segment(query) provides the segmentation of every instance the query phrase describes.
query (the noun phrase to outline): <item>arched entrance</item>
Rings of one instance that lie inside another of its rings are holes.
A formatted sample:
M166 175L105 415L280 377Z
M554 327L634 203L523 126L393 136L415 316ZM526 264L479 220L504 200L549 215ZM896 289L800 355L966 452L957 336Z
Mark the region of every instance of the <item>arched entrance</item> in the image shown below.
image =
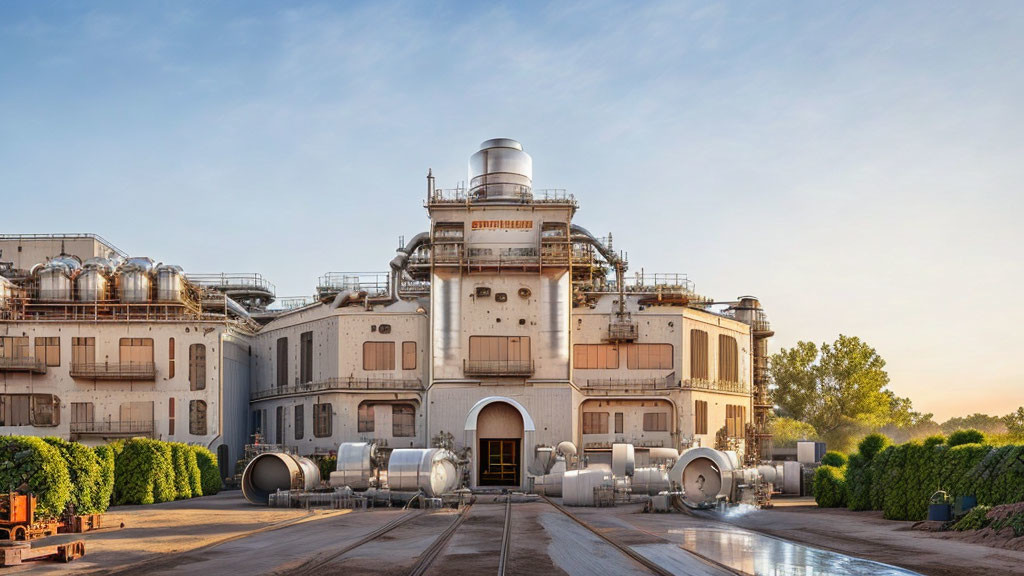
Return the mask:
M528 449L535 429L532 419L523 406L514 400L502 397L489 397L480 401L471 409L466 421L467 444L473 447L473 485L481 487L521 487L525 482L524 451Z

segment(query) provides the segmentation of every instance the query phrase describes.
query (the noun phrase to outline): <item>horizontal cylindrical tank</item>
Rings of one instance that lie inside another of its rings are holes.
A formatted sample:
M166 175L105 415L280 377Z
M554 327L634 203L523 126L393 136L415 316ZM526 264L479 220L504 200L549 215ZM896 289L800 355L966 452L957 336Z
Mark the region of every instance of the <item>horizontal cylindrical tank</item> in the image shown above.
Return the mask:
M349 443L342 443L339 447L337 454L337 465L336 470L330 474L330 484L335 487L347 486L355 490L364 490L370 488L370 482L373 477L373 472L376 448L374 444L365 442L353 442Z
M110 277L114 268L108 259L96 256L85 261L82 266L82 270L75 279L76 301L90 302L108 299Z
M611 470L605 467L593 466L587 469L566 471L563 476L562 493L563 503L568 506L593 506L595 502L594 489L600 487L611 487L613 480Z
M564 441L557 444L556 451L567 457L573 456L577 454L577 449L575 445L570 441Z
M242 475L242 493L250 503L267 505L270 494L280 490L311 490L320 486L320 475L318 466L308 458L281 452L267 452L258 455L249 462Z
M688 506L694 508L703 508L713 506L720 500L727 500L733 495L734 471L740 468L735 452L729 451L721 451L706 447L700 447L684 451L670 472L670 479L680 485L684 491L683 502Z
M144 257L128 258L118 269L118 284L119 298L122 303L133 303L148 302L150 298L151 286L151 274L154 262L150 259Z
M653 460L659 459L676 461L679 457L679 451L673 448L659 447L649 448L649 458Z
M459 481L454 455L447 450L432 448L430 449L396 449L391 452L388 467L388 484L391 491L422 491L426 497L438 497L457 488Z
M631 483L632 493L637 494L657 495L660 492L670 490L670 484L668 470L664 468L651 466L653 467L646 467L636 468L633 475Z
M184 275L183 270L180 266L174 265L161 265L156 267L155 272L157 288L157 301L164 302L178 302L182 300L182 294L184 282Z
M38 299L44 301L71 301L73 294L73 279L81 267L80 261L75 256L61 255L50 260L36 269L39 285Z

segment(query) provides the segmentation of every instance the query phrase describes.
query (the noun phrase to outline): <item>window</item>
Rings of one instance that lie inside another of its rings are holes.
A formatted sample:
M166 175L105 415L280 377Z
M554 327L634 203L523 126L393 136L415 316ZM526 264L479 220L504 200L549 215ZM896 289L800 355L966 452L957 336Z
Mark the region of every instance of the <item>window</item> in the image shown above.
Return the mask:
M583 412L583 434L608 434L608 412Z
M0 396L0 426L56 426L60 424L60 398L50 394L6 394Z
M168 379L173 379L175 376L175 342L173 337L169 338L168 359Z
M695 401L694 418L694 434L707 434L708 420L708 405L707 401Z
M168 399L168 435L172 437L175 433L175 399L172 397ZM74 419L74 413L73 416Z
M29 337L0 337L0 358L30 358L29 341Z
M95 363L95 337L72 337L72 364L91 364Z
M653 432L668 432L668 413L664 412L649 412L643 414L643 430Z
M275 433L276 439L275 443L279 445L284 444L284 437L285 419L284 406L277 406L276 410Z
M496 293L495 296L495 301L499 303L506 302L507 302L507 293Z
M122 402L119 408L121 423L128 425L128 429L147 428L151 430L154 419L154 402L149 401Z
M202 436L207 434L207 405L205 401L199 400L191 400L189 407L189 433L193 435Z
M727 436L734 438L744 436L745 430L745 406L741 405L726 405L726 428Z
M313 365L313 332L305 332L300 335L300 383L307 383L312 381Z
M283 387L288 385L288 344L286 336L277 340L276 359L276 382L278 387Z
M153 364L153 338L120 338L120 344L119 357L121 365L128 365Z
M671 344L626 344L627 356L627 369L671 369L673 366L673 348Z
M60 341L59 337L35 337L35 354L36 360L44 362L46 366L55 367L60 365Z
M358 408L357 423L357 432L364 433L370 433L374 432L375 426L375 418L374 405L365 403L361 403Z
M293 417L294 421L295 439L301 441L304 437L304 405L301 404L295 405Z
M530 350L530 338L517 336L470 336L470 361L529 361L531 357Z
M372 342L368 341L363 343L363 369L368 371L381 370L395 370L395 342Z
M85 424L94 422L94 405L90 402L71 402L71 424Z
M333 417L332 404L329 403L313 404L314 431L313 429L314 436L319 438L332 436L332 427Z
M391 332L391 325L389 324L380 324L378 328L379 333L382 334L390 334Z
M622 434L624 427L624 414L621 412L616 412L614 420L614 434Z
M417 346L415 341L407 341L402 343L402 366L403 370L412 370L416 369L417 361Z
M738 352L736 340L732 337L724 335L719 335L719 380L727 382L738 382Z
M708 335L706 331L694 329L690 329L690 378L697 380L708 380Z
M404 404L397 404L392 406L392 423L393 427L392 434L395 437L411 437L415 436L415 410L412 405Z
M615 369L619 368L619 359L618 346L611 344L576 344L574 347L574 369Z
M253 435L262 438L265 432L266 414L266 409L252 411L253 425Z
M189 374L190 390L194 391L206 389L206 348L205 344L197 343L189 346Z

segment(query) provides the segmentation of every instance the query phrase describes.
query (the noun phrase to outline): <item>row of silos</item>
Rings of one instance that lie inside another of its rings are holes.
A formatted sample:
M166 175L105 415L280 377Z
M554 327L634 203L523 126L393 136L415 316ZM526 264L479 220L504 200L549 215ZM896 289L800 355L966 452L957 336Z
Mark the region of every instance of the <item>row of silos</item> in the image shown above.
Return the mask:
M83 263L75 256L61 255L33 268L31 273L37 280L38 291L37 300L45 302L92 302L114 300L127 304L154 302L181 302L185 283L185 277L181 266L156 264L149 257L136 257L123 260L98 257L88 259Z

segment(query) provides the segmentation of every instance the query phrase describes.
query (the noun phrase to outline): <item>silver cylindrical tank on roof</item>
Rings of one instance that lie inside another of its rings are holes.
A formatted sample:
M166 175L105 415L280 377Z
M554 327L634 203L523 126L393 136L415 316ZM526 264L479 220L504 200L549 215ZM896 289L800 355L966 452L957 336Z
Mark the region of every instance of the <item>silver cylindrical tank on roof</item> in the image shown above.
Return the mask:
M184 275L183 270L180 266L174 265L161 265L156 267L155 272L157 287L157 300L161 302L177 302L181 301L184 281Z
M94 257L85 261L82 266L82 270L75 279L76 295L76 300L84 302L90 302L108 299L109 281L114 268L108 259L100 257Z
M374 444L365 442L341 443L337 453L337 464L336 471L332 472L329 479L331 486L336 487L347 486L356 490L364 490L370 488L370 482L373 477L373 472L376 448Z
M388 486L393 491L421 491L428 497L437 497L458 487L458 472L453 454L446 450L432 448L430 449L396 449L391 452L388 467Z
M563 503L568 506L593 506L595 502L594 488L613 486L613 476L610 468L595 465L581 470L572 470L565 472L563 476L562 493Z
M281 452L267 452L258 455L249 462L242 475L242 492L246 499L253 504L268 504L269 495L279 490L312 490L320 485L320 474L318 466L308 458Z
M122 303L130 303L149 302L152 281L151 276L153 266L153 262L150 258L142 257L128 258L118 269L118 286L119 298Z
M521 200L529 198L532 190L532 158L523 149L522 145L513 139L498 138L483 142L479 150L471 156L469 163L470 194L474 200Z
M633 494L640 494L655 495L663 491L669 491L670 485L668 470L662 467L653 466L636 468L631 481L631 486Z
M50 260L41 266L35 269L38 279L39 286L38 299L44 301L71 301L73 297L73 279L82 267L80 262L75 256L61 255Z

